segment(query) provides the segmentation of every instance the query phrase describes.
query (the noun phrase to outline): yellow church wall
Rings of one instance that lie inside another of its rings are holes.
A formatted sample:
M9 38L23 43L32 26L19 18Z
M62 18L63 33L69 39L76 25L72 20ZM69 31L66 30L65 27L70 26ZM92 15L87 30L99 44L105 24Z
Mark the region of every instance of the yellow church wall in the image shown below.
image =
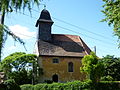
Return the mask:
M58 76L58 80L59 82L63 82L77 80L84 80L85 78L85 74L84 74L80 72L80 68L82 64L81 63L81 58L71 57L54 57L43 56L39 57L39 62L41 66L43 69L43 73L44 73L42 77L43 81L46 80L52 80L52 76L55 74L59 75ZM73 63L73 72L68 72L68 63L71 62ZM53 63L53 59L55 58L58 58L59 59L59 63Z

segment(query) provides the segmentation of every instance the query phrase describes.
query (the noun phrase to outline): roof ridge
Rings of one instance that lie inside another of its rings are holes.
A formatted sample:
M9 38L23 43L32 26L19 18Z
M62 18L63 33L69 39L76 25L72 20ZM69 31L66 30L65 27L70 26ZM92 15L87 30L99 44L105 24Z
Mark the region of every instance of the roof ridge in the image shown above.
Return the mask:
M70 36L78 36L81 37L79 35L75 35L67 34L51 34L54 35L59 35Z

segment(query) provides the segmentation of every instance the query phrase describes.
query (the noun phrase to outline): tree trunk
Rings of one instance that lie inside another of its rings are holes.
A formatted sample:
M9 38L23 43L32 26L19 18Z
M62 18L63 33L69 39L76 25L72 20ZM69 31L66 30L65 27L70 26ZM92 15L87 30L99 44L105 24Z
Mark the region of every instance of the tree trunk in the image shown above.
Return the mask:
M0 27L0 63L1 61L2 49L3 45L2 47L3 43L3 38L4 32L3 31L3 27ZM4 24L5 12L2 12L0 15L0 24L4 25L2 24Z
M0 17L0 24L4 24L5 12L1 12Z

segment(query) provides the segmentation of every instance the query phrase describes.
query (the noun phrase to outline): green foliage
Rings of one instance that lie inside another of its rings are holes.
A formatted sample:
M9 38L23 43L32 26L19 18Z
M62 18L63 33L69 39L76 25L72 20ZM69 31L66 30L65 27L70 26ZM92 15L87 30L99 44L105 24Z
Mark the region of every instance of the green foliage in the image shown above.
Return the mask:
M16 83L20 85L23 84L28 84L32 83L32 79L34 79L34 81L37 81L37 77L41 75L42 73L42 71L39 67L37 61L37 56L33 54L27 54L23 52L17 52L12 54L11 54L8 56L3 60L2 61L1 63L0 61L0 70L4 72L5 72L5 74L7 77L7 79L14 79ZM34 74L34 76L31 75Z
M104 0L102 1L106 3L103 5L104 10L101 11L104 13L104 14L106 18L101 21L104 21L108 22L108 25L113 25L115 34L116 35L118 36L118 39L120 39L120 0Z
M113 81L114 79L109 75L101 77L101 81Z
M27 84L32 84L32 72L28 72L24 69L20 71L13 71L13 72L8 74L8 78L12 79L16 80L15 81L18 85Z
M44 83L50 84L54 82L51 80L46 80L45 79Z
M14 40L19 42L24 45L24 43L22 39L21 39L17 36L12 33L14 32L11 32L11 31L6 25L0 24L0 33L1 37L0 41L2 41L2 42L3 46L6 40L8 35L12 37ZM2 40L2 39L3 39L4 40Z
M105 70L104 73L104 79L108 79L106 78L110 79L111 77L111 80L118 81L120 81L120 58L117 58L113 56L108 55L102 58L102 62L104 65Z
M21 89L18 84L17 85L13 79L8 79L10 80L6 80L4 83L4 85L8 86L7 87L7 90L21 90Z
M47 90L48 86L48 84L38 84L34 86L34 90Z
M103 82L98 82L95 87L95 90L120 90L119 84L120 86L120 82L116 81L101 81Z
M79 81L74 81L74 82L60 83L55 83L49 84L43 83L45 84L30 85L23 85L19 86L21 87L21 90L90 90L91 86L92 86L92 82L90 81L83 82Z
M17 87L15 83L13 80L8 80L7 83L4 84L8 87L5 88L5 87L1 89L0 87L0 90L120 90L120 86L119 88L120 82L118 81L102 81L95 84L93 88L93 84L90 80L82 82L81 81L77 81L64 83L59 83L45 84L47 83L34 85L29 84L21 85L20 88L17 84Z
M37 56L33 54L27 54L23 52L18 52L11 54L1 61L3 62L0 63L1 65L0 64L0 69L1 69L6 73L12 72L13 67L15 71L19 71L26 68L26 65L29 63L35 63L36 61Z
M24 10L25 8L29 8L27 9L31 10L31 8L35 3L38 7L39 6L40 0L0 0L0 11L11 12L15 9L16 11L19 10L23 9Z
M34 90L34 89L33 85L29 84L24 84L26 85L22 85L20 86L21 90Z
M29 85L25 84L27 85L23 85L19 86L21 87L21 90L120 90L120 86L119 88L120 82L116 81L104 81L95 83L95 84L94 86L91 80L87 80L89 81L80 82L82 81L78 81L63 83L59 83L45 84L47 83L34 85L27 84Z
M103 69L104 71L103 66L103 65L100 61L98 57L97 57L92 51L90 55L83 56L85 57L82 59L82 67L80 68L81 72L84 72L88 75L89 79L93 81L94 82L100 81L99 80L100 78L103 73Z

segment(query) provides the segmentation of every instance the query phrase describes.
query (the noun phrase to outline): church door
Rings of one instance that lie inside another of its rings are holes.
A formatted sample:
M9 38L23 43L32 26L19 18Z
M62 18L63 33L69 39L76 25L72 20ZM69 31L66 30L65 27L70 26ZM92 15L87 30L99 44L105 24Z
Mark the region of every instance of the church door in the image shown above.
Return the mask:
M52 76L53 83L54 82L58 82L58 74L57 76L56 74Z

